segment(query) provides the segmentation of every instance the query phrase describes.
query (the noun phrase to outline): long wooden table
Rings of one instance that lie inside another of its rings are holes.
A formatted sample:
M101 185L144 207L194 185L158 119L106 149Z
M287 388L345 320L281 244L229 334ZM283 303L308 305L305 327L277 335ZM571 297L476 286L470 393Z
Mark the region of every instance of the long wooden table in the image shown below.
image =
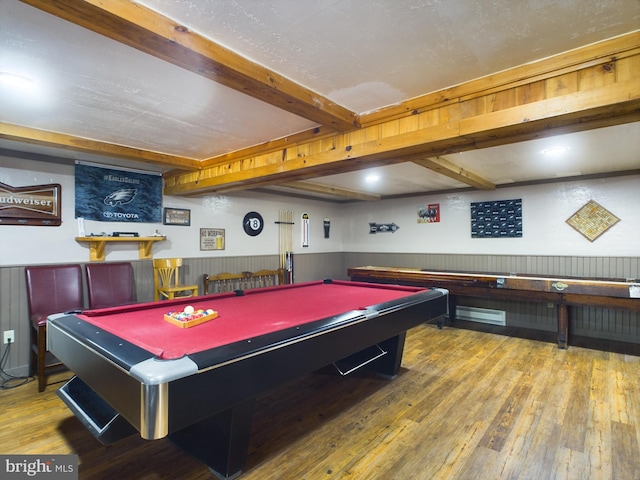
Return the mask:
M445 288L449 290L449 318L454 321L458 296L489 298L507 300L548 303L557 304L557 329L558 347L567 348L568 343L570 306L598 307L629 310L636 312L640 312L640 282L636 279L623 280L613 279L592 279L572 277L561 278L525 275L521 274L450 272L412 268L401 268L374 266L348 268L348 274L352 280L379 283L408 285Z

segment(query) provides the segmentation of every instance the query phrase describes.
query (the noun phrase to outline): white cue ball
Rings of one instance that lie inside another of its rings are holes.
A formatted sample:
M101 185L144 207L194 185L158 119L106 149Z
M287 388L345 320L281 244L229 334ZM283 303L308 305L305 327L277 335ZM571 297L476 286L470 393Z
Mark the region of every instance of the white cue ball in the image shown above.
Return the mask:
M190 305L184 308L184 313L189 315L193 313L194 313L194 307Z

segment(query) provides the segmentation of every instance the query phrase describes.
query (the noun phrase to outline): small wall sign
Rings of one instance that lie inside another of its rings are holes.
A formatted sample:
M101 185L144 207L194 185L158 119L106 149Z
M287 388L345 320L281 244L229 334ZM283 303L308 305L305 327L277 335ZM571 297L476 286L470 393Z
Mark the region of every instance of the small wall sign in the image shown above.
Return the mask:
M50 184L21 187L13 187L0 182L0 225L61 226L61 184Z
M263 218L258 212L249 212L244 216L243 221L243 229L247 235L251 236L255 236L259 235L262 231L264 227L264 223Z
M301 226L302 230L301 233L302 243L302 247L309 247L309 231L310 221L309 214L305 212L301 216Z
M164 208L163 217L163 225L169 225L190 226L191 222L191 211L188 209Z
M417 212L418 216L417 223L435 223L440 222L440 204L429 204L426 206L420 206Z
M394 233L400 228L396 223L379 224L372 221L369 225L369 234L383 233L387 233L389 232Z
M620 219L601 205L591 199L565 222L591 242L594 241L620 221Z
M324 217L323 221L324 237L325 238L330 238L330 228L331 222L329 217Z
M200 251L225 250L225 229L209 228L200 228Z

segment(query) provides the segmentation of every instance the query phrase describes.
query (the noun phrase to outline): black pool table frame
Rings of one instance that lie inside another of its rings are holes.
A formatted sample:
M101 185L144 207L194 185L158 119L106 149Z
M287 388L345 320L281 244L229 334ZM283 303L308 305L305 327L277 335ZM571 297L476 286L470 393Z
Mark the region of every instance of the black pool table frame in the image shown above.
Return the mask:
M367 310L357 310L237 343L189 355L176 360L159 361L149 352L90 324L73 314L54 315L48 319L48 348L75 373L76 377L60 389L59 395L88 428L106 444L138 431L143 438L155 439L167 436L178 445L208 465L218 478L234 478L240 474L247 460L254 402L257 395L277 385L344 359L372 353L367 368L387 378L396 376L400 368L407 330L427 321L440 320L447 312L447 290L433 289L418 292L402 299L370 306ZM111 412L105 425L97 425L91 417L95 410Z

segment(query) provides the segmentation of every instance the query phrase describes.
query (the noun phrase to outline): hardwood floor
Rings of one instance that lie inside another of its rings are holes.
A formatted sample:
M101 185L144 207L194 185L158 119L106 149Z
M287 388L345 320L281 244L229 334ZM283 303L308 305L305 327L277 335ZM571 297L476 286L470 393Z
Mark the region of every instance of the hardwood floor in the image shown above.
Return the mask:
M325 373L314 373L272 390L258 399L248 462L242 480L289 479L532 479L601 479L640 480L640 357L573 346L561 351L552 343L449 327L439 331L434 325L422 325L409 332L401 374L393 382L366 375L345 378ZM133 436L106 448L96 441L55 395L55 386L38 395L36 382L24 386L0 392L1 411L0 453L79 454L80 479L210 479L208 468L165 440L149 442Z

